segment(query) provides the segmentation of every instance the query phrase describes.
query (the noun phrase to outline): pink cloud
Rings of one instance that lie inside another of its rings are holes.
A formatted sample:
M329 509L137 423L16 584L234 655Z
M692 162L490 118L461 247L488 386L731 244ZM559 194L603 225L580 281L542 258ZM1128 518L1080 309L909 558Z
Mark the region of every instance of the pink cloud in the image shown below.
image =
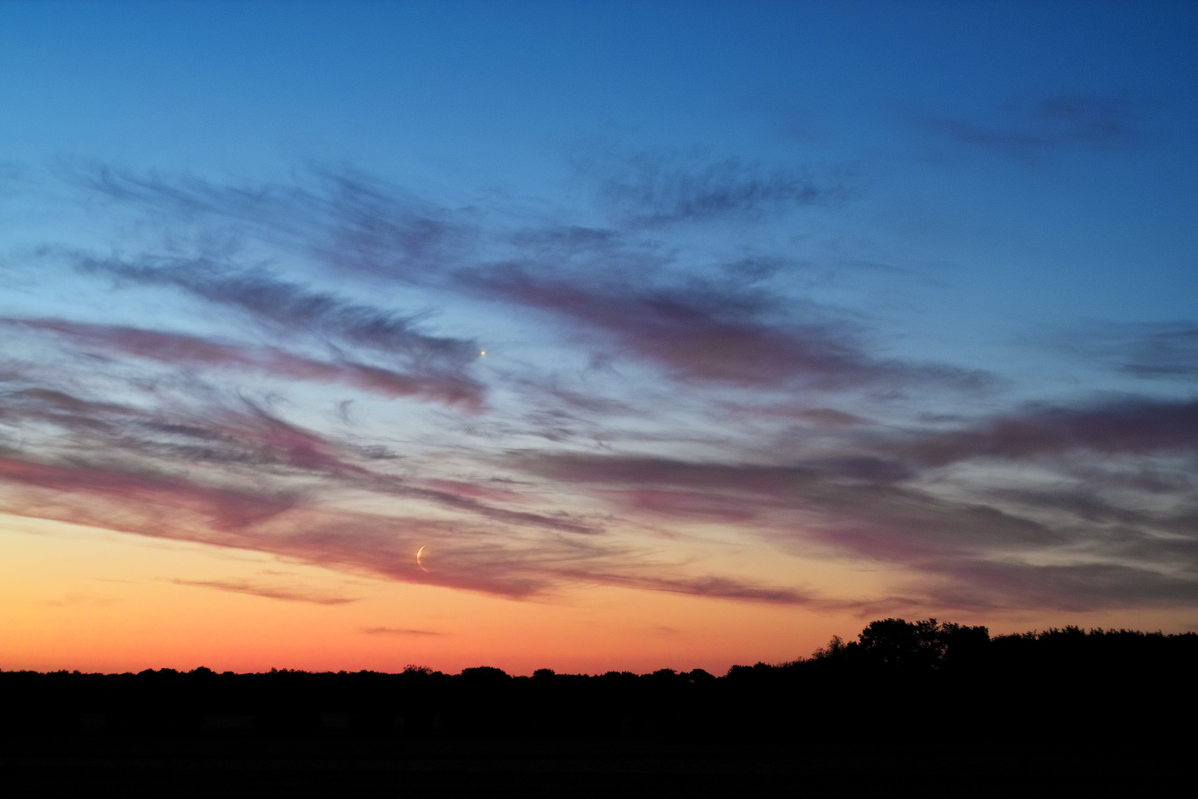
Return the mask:
M9 324L17 324L34 329L50 331L69 338L77 345L178 366L255 371L280 377L309 382L340 383L392 398L410 397L457 406L476 412L483 408L483 389L480 384L460 376L440 373L408 374L342 359L334 362L320 361L269 347L250 347L219 342L194 336L118 326L84 324L55 320L4 320Z

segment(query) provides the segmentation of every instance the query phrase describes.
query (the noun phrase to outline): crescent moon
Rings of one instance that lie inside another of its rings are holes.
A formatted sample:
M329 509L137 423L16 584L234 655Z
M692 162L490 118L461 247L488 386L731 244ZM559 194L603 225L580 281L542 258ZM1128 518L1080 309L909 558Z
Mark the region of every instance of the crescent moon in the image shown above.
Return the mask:
M424 568L421 562L421 553L425 547L423 544L418 550L416 554L416 561L419 568L427 573L428 570Z

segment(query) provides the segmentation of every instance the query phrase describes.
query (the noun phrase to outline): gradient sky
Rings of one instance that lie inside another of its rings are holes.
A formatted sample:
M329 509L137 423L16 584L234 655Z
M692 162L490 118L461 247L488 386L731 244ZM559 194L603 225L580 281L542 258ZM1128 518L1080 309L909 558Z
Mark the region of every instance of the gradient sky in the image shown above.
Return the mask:
M398 669L411 662L449 671L486 663L517 673L708 668L797 658L882 616L939 617L1003 632L1069 624L1198 630L1198 7L1190 3L412 3L1 3L0 10L0 668Z

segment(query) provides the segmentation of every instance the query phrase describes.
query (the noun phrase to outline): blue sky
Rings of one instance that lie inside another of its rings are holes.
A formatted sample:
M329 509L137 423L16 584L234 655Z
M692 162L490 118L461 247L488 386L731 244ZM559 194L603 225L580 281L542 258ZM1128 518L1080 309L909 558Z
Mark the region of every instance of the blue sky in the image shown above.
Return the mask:
M0 243L5 513L264 553L390 580L525 601L600 585L816 613L970 614L983 621L1136 610L1143 622L1185 626L1198 599L1198 398L1198 11L1184 3L622 3L0 4ZM444 555L437 571L408 558L423 540Z

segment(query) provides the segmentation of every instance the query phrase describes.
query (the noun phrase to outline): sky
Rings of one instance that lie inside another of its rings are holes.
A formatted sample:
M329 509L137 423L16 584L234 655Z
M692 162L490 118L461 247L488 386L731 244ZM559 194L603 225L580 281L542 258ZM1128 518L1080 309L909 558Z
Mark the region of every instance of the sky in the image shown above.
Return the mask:
M793 660L880 617L935 618L1011 632L1068 625L1198 631L1198 7L1188 3L0 3L0 669L370 669L500 667L512 672L686 669Z

